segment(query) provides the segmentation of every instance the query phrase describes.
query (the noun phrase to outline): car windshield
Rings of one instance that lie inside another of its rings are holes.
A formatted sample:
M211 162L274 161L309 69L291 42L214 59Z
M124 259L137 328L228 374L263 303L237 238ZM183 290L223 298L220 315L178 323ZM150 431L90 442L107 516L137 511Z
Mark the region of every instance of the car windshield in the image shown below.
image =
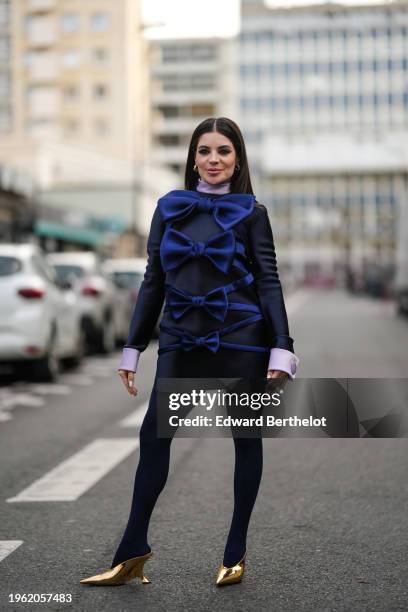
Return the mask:
M79 266L71 265L65 265L55 264L53 266L56 272L58 280L64 282L68 280L73 277L78 278L83 278L85 275L85 270Z
M22 269L22 265L21 261L16 258L7 256L0 256L0 276L9 276L18 272Z
M119 272L115 272L111 275L116 286L124 288L134 288L139 286L143 279L143 273L139 272L129 271L123 271Z

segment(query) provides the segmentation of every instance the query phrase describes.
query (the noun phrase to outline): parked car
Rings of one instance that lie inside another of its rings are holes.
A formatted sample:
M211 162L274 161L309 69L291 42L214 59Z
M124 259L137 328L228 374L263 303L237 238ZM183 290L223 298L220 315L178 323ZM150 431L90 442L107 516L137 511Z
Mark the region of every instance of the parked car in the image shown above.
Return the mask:
M114 305L114 316L115 340L118 345L125 343L128 335L130 322L140 286L143 279L147 263L146 259L140 258L118 258L106 260L103 265L104 270L111 280L115 287Z
M118 258L105 260L104 269L111 278L116 288L115 297L115 335L118 346L124 344L127 339L131 320L141 283L142 283L147 264L147 259L143 258ZM160 315L156 324L153 336L158 338Z
M395 299L396 307L397 314L402 315L400 316L408 317L408 265L406 264L400 266L397 270L395 278L393 281L392 290Z
M80 312L75 294L60 285L53 270L48 264L41 250L35 244L0 244L0 360L14 365L29 364L36 379L53 382L58 376L60 359L66 359L79 363L83 354L83 336L80 323Z
M48 254L47 260L54 269L58 278L61 283L69 283L75 291L78 297L82 323L85 332L87 351L95 351L106 354L115 349L114 326L114 299L115 289L109 277L102 269L102 263L95 252L62 252Z

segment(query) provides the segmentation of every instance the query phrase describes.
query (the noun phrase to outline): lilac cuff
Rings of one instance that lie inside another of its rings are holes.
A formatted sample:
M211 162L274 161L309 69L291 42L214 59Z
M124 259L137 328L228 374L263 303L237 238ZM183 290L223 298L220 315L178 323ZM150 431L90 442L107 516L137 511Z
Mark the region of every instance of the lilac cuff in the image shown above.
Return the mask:
M269 361L268 370L280 370L285 372L289 374L291 378L296 378L296 373L300 359L293 353L285 349L279 348L273 348L270 352L270 359Z
M273 348L270 352L270 358L268 368L268 370L279 370L287 372L291 378L295 378L298 365L300 361L298 357L293 353L285 349L277 348ZM136 372L139 358L140 356L140 351L132 348L123 348L121 361L118 367L120 369Z
M122 358L117 370L121 369L136 372L139 358L140 356L140 351L136 349L132 348L128 348L124 347L122 353Z

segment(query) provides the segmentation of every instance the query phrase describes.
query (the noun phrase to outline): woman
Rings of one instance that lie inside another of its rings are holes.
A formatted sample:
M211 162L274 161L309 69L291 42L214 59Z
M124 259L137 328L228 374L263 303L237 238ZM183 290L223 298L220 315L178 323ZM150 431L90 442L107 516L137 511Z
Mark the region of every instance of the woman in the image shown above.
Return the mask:
M160 199L153 215L147 246L148 263L130 325L128 341L123 350L119 373L129 394L137 395L134 378L140 353L145 350L150 340L165 298L166 303L160 327L157 367L149 405L140 430L140 458L135 477L133 497L128 523L109 570L81 581L90 584L105 585L122 584L136 576L149 583L143 572L144 563L153 554L147 540L149 520L158 497L165 485L169 469L171 438L157 437L157 378L181 378L242 377L294 378L299 360L294 354L276 261L273 237L266 208L257 202L252 190L244 141L240 129L232 120L223 117L205 119L193 132L188 153L185 175L185 190L172 190ZM260 438L235 438L234 510L223 558L216 580L218 586L240 581L244 573L247 529L260 484L263 464L262 442Z

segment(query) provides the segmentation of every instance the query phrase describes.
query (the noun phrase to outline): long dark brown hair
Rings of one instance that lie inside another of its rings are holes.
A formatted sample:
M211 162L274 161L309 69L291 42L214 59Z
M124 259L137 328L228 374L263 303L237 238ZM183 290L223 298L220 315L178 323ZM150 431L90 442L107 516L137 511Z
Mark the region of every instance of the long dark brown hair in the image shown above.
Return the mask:
M185 171L185 189L190 190L195 190L198 183L199 175L193 168L195 163L195 155L198 142L202 134L210 132L218 132L230 139L234 146L237 157L240 166L239 170L235 169L231 179L230 191L233 193L246 193L253 194L244 140L240 129L234 121L225 117L215 118L211 117L204 120L195 128L190 141Z

